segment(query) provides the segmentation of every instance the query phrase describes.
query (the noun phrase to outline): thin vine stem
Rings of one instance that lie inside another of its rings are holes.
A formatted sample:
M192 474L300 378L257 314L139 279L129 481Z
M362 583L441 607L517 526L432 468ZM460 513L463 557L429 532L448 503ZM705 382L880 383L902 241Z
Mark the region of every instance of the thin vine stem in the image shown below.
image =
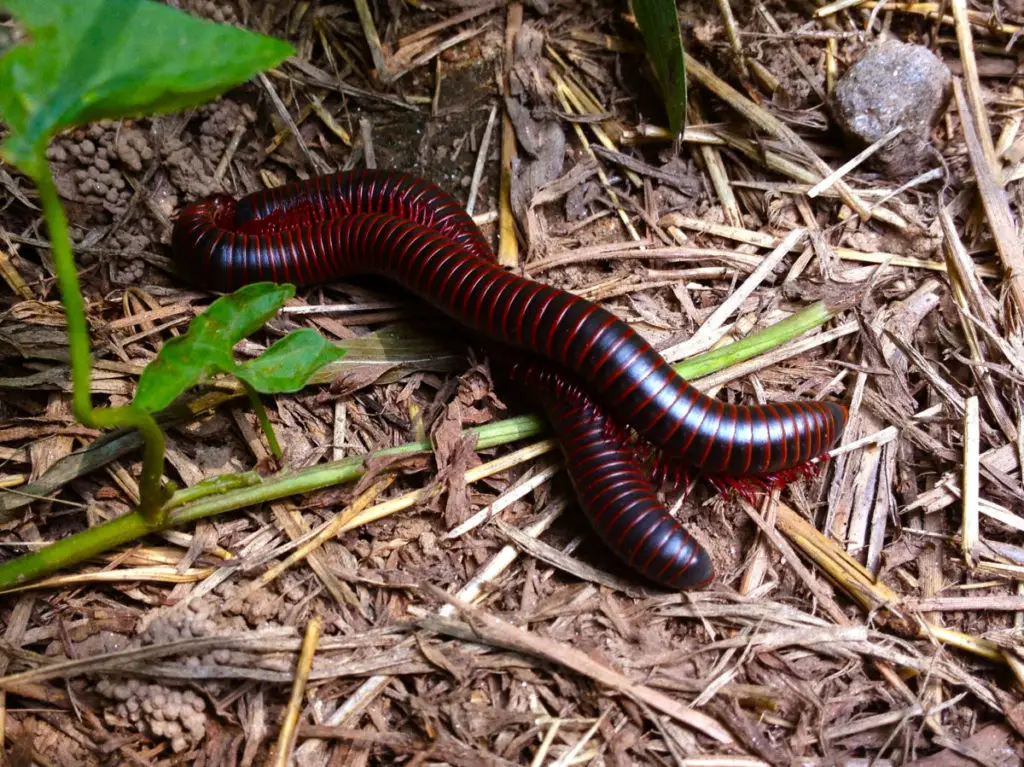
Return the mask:
M283 457L283 452L277 439L275 431L260 397L258 392L249 384L245 381L240 379L242 384L267 440L268 445L274 457L279 460Z
M143 466L140 478L140 504L138 510L154 529L162 524L162 506L165 498L161 488L161 481L166 444L164 435L152 415L132 405L116 408L93 408L91 396L91 377L89 340L83 299L73 254L66 216L48 164L43 163L40 173L35 179L48 229L53 260L66 317L72 381L72 406L74 415L85 426L95 428L133 427L139 430L144 442Z

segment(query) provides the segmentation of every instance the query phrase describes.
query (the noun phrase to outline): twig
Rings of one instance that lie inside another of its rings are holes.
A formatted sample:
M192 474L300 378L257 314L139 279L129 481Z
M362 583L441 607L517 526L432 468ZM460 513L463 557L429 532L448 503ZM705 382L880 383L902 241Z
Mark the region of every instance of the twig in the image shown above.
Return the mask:
M561 462L556 462L547 466L535 475L524 477L521 481L510 487L489 505L485 507L461 524L450 530L444 536L444 540L454 540L472 531L496 516L513 503L521 499L552 478L563 468Z
M784 123L727 84L689 54L684 54L688 76L699 82L725 101L744 117L766 132L783 141L802 154L818 171L823 178L833 171L806 143L803 139ZM854 192L840 180L834 185L844 201L864 220L870 219L870 211Z
M1001 595L958 597L936 597L905 600L905 607L923 612L967 611L1024 611L1024 595Z
M775 267L807 234L806 229L793 229L783 240L761 263L735 291L723 302L690 339L663 351L663 355L667 361L672 362L685 358L699 351L703 351L714 343L713 335L721 326L742 304L772 271Z
M979 494L980 426L979 403L977 396L972 396L966 399L966 411L964 417L963 450L962 515L962 552L969 568L975 565L975 552L979 536Z
M494 525L503 536L526 553L535 558L583 580L614 589L629 596L636 597L648 596L648 592L631 582L589 565L503 522L499 519L494 519Z
M343 531L345 525L364 511L394 480L394 475L387 475L376 482L355 500L349 507L326 522L304 541L298 541L300 545L289 557L270 568L239 591L231 601L241 606L251 595L266 587L284 572L305 559L327 542ZM273 553L278 556L284 553L280 550Z
M749 77L746 58L738 27L731 7L730 0L716 0L729 43L742 77Z
M404 65L400 65L393 69L389 70L385 76L381 78L382 82L390 84L395 82L413 70L424 65L445 51L482 34L490 27L488 22L476 29L465 30L431 47ZM397 63L396 57L392 57L392 64Z
M366 0L355 0L355 6L371 56L374 66L377 71L378 77L384 80L388 75L387 63L384 57L380 41L370 8Z
M655 167L615 150L609 149L601 145L590 145L594 153L624 168L661 181L674 187L685 194L692 196L694 192L692 181L673 173Z
M341 705L325 718L324 724L337 727L345 724L366 709L370 704L391 682L393 676L386 674L377 674L368 678ZM460 599L474 601L482 597L485 588L513 564L519 556L519 551L514 545L506 545L500 550L483 566L475 574L458 592ZM525 533L533 537L539 537L561 514L564 506L556 505L525 529ZM453 611L450 605L446 605L437 612L441 616L450 616ZM304 744L300 751L308 751L317 748L317 743ZM400 646L413 646L413 639L406 639Z
M315 616L308 624L300 652L291 694L284 716L275 751L274 767L286 767L290 762L295 743L297 726L301 712L305 690L322 627L322 618Z
M995 151L988 119L988 112L982 95L974 49L973 38L967 16L966 0L950 0L950 6L954 18L956 35L963 72L964 88L980 144L992 175L996 178L1001 170ZM961 110L962 119L969 119Z
M592 659L589 655L572 647L523 630L436 587L426 583L425 588L437 598L451 604L469 623L424 619L421 623L428 629L478 641L483 641L535 656L566 667L623 694L636 699L723 744L733 743L733 739L727 730L714 719L681 704L672 698L646 685L640 684Z
M720 201L727 224L736 227L742 226L742 214L721 152L717 147L698 145L697 149L698 157L702 160L716 194ZM688 98L688 109L691 123L700 123L705 121L696 94L691 94Z
M807 192L807 196L813 199L829 188L837 181L869 158L903 132L903 126L897 126L887 133L816 184Z
M514 127L508 112L505 108L502 113L502 134L499 203L499 240L497 258L501 266L515 268L519 263L519 251L512 205L511 190L513 178L513 164L516 153L516 140ZM508 5L506 16L505 55L502 83L502 91L505 98L510 97L510 79L515 57L515 42L522 24L523 10L521 0L511 0Z
M624 226L632 239L638 242L642 242L642 238L636 230L622 206L603 167L598 161L593 147L587 140L580 124L574 123L573 128L584 150L596 164L598 176L611 202ZM555 71L551 70L550 75L556 86L556 95L565 111L571 111L570 98L571 91L565 79Z
M398 40L396 47L396 51L400 52L405 46L434 35L451 27L464 23L489 12L499 7L503 4L502 0L490 0L490 2L482 2L471 7L440 22L425 27Z
M1009 290L1020 316L1024 316L1024 250L1018 237L1007 197L995 176L979 136L979 126L964 96L963 90L958 79L954 79L953 88L969 156L978 184L978 188L998 252L1004 266Z
M472 217L475 207L476 199L489 152L492 132L498 108L495 104L491 109L477 156L465 210Z
M377 168L373 136L372 123L370 119L362 116L359 120L360 136L363 148L364 156L364 161L367 168L372 170Z
M278 115L284 123L312 168L319 172L327 170L323 161L313 155L282 99L266 74L262 73L257 77L266 91Z

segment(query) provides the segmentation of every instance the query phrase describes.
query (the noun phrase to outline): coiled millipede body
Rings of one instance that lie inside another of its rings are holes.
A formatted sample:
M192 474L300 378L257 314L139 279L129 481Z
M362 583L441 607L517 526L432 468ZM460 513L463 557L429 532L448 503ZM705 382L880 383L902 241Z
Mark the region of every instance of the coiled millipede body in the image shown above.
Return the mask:
M643 338L607 310L567 292L512 274L498 265L483 234L457 202L434 184L399 173L366 171L318 177L236 199L222 194L186 207L177 218L172 239L174 253L202 286L224 290L263 280L306 285L358 274L375 274L390 279L482 337L544 358L558 376L563 372L579 382L588 405L571 413L547 405L548 415L571 444L599 443L595 434L583 435L579 411L627 426L679 462L711 475L736 477L778 474L821 457L835 444L846 422L846 408L832 402L800 401L760 406L737 406L708 397L689 385ZM583 508L593 508L597 485L582 485L574 478ZM604 459L625 466L626 456L610 451ZM582 447L567 456L570 466L587 451Z

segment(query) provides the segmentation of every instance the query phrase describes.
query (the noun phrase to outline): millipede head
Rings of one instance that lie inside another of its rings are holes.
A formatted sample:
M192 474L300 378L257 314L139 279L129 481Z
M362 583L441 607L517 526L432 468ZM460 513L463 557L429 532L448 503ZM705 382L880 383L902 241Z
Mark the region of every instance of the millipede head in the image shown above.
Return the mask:
M756 494L765 493L771 491L771 486L765 482L765 477L736 477L721 475L710 475L705 478L711 486L723 496L738 495L751 505L756 505Z
M172 221L177 222L192 219L193 221L202 219L211 220L218 228L233 229L237 201L230 194L218 193L181 208L172 215Z
M224 194L219 194L207 199L207 203L213 212L213 218L215 225L221 228L230 230L234 228L237 209L237 201L232 196Z
M744 476L726 476L716 475L707 477L710 484L722 494L736 493L749 503L755 505L756 494L766 494L786 486L797 480L813 478L820 472L822 464L818 458L777 472L760 475Z
M737 494L753 506L758 495L765 494L785 486L799 479L812 478L820 472L822 462L817 459L777 472L760 475L743 475L739 476L703 473L700 469L688 465L651 448L644 449L644 444L641 440L637 445L641 461L649 463L649 473L653 482L665 488L683 488L685 498L699 479L703 478L721 495Z

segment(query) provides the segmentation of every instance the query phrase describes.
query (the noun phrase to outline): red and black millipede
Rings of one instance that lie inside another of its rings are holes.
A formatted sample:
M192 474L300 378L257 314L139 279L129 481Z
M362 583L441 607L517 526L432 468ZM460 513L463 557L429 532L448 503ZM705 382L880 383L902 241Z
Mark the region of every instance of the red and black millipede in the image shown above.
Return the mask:
M544 402L571 466L598 437L583 428L579 413L629 426L667 455L704 473L729 477L776 475L825 455L841 434L848 414L844 406L832 402L801 401L761 406L735 406L703 395L678 375L644 339L607 310L569 293L510 273L498 265L484 236L456 200L431 183L396 172L364 171L323 176L235 199L222 194L183 208L177 217L172 240L173 252L203 286L224 290L263 280L306 285L358 274L375 274L392 280L474 332L545 359L556 377L564 372L580 382L581 400L572 414L555 402ZM659 502L660 525L675 525L673 536L643 538L640 553L629 550L639 523L620 536L599 519L628 519L637 512L609 513L597 520L589 511L597 502L598 484L582 485L574 478L580 500L603 538L630 563L658 581L657 575L636 563L659 558L655 547L688 552L696 545ZM643 472L626 445L605 431L605 460ZM524 379L540 381L546 365L540 365ZM684 577L660 581L675 587L690 585ZM615 494L600 483L601 503ZM630 497L622 484L622 499Z

